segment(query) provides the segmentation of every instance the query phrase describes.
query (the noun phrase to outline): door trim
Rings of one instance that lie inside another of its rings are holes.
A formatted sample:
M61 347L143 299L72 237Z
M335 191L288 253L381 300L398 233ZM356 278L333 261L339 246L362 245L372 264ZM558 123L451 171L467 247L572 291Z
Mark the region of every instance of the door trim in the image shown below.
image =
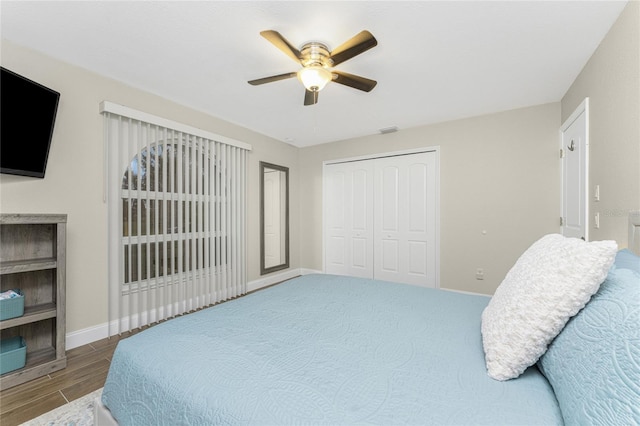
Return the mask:
M590 98L586 97L560 127L559 137L560 141L560 148L564 153L565 148L563 139L564 133L575 121L583 112L585 115L585 162L584 167L585 173L584 198L585 196L584 214L585 232L584 239L589 242L590 220L590 210L589 206L591 201L589 196L590 188L589 176L590 172L589 167L590 160L589 156L590 134L589 99ZM561 188L560 218L563 218L564 212L564 180L565 162L564 155L561 159ZM561 223L560 228L560 233L563 234L563 226Z
M358 161L362 161L395 156L408 155L429 152L434 152L437 154L437 158L439 161L439 156L440 146L431 146L433 147L428 147L405 150L381 153L364 155L362 156L352 157L330 160L323 161L323 173L324 171L324 166L334 164Z

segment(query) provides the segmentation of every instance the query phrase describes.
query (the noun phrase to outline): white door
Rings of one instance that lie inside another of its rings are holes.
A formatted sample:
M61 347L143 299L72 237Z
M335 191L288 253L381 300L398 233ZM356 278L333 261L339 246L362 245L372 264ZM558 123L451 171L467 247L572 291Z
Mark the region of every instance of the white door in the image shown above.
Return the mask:
M324 171L325 257L325 273L334 274L373 278L373 161L357 161L353 162L326 165Z
M582 238L588 241L588 152L589 148L588 131L588 97L565 122L562 126L561 131L562 179L562 196L561 233L568 237Z
M433 151L424 153L383 158L376 160L375 169L376 189L375 193L374 276L378 279L430 287L437 287L436 264L436 210L437 206L436 185L436 155Z

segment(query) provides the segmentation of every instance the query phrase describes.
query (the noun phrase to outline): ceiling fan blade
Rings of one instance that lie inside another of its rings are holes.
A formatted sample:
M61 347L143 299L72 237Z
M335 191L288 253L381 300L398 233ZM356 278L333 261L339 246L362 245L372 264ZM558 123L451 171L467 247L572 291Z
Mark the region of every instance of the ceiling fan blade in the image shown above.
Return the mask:
M377 85L376 81L359 76L339 71L334 70L332 73L334 77L333 81L337 83L345 85L362 91L369 92Z
M301 52L288 42L281 34L276 31L272 30L267 30L259 33L276 47L286 54L296 62L300 62L302 58Z
M298 74L294 72L290 73L289 73L272 76L253 80L248 81L249 84L254 85L259 85L263 84L277 81L294 77Z
M332 51L330 57L333 61L333 67L352 58L376 46L377 45L377 41L373 35L368 31L364 30Z
M305 91L304 105L307 106L316 104L318 101L318 91L314 91L306 90Z

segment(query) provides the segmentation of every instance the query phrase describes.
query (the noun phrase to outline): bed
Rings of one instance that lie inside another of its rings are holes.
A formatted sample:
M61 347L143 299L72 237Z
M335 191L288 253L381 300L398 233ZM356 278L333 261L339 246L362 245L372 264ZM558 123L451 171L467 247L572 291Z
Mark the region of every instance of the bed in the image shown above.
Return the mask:
M528 367L517 379L500 381L488 376L481 327L482 315L492 299L488 297L350 277L327 275L308 275L157 325L118 343L100 401L96 400L96 425L181 425L246 424L257 425L312 424L350 425L355 424L492 424L528 424L545 425L581 423L640 423L640 348L638 294L640 286L640 258L628 250L619 251L604 283L585 308L572 318L537 363ZM630 303L611 337L600 335L599 340L584 334L585 326L606 313L612 325L617 320L610 317L625 303ZM625 324L628 335L621 337L619 330Z

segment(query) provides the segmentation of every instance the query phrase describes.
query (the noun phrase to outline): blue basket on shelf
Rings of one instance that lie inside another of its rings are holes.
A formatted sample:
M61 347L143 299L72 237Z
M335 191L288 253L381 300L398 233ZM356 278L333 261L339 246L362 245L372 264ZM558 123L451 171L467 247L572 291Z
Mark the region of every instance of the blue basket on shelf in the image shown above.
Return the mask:
M25 298L22 292L18 289L13 289L20 296L6 299L0 299L0 320L5 320L13 318L22 316L24 313L24 300Z
M26 363L26 347L25 340L20 336L17 336L5 339L0 341L0 374L4 374L11 371L19 369L24 367Z

